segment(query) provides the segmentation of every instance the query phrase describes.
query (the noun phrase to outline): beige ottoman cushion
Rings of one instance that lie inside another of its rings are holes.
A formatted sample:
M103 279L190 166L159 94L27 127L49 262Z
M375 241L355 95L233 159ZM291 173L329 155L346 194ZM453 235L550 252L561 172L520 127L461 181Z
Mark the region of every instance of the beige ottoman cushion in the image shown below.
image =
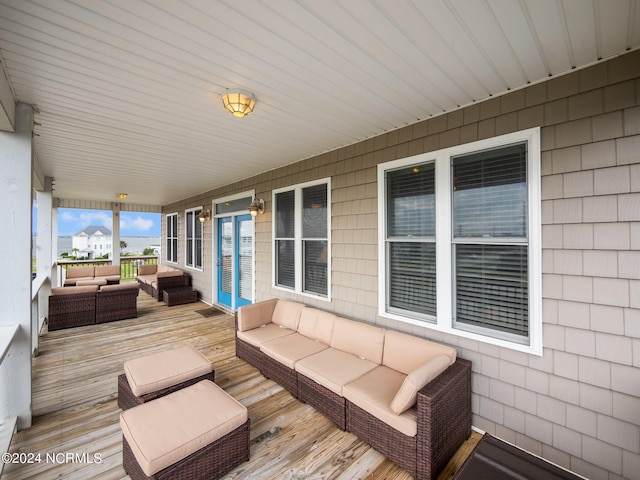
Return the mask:
M121 429L138 463L145 474L150 476L190 455L246 423L248 418L248 413L246 408L214 383L208 380L204 380L196 384L150 402L132 408L121 413L120 418Z
M192 346L186 346L130 360L124 362L124 370L130 387L135 396L139 396L171 386L211 372L213 368L211 362Z

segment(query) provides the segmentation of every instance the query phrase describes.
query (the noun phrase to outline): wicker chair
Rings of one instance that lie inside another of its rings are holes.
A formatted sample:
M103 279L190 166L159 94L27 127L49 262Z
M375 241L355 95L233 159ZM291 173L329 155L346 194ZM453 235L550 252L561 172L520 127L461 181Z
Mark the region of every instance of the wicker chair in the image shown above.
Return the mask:
M49 298L48 317L48 330L51 331L75 327L95 324L96 314L96 294L99 287L95 285L90 286L70 287L60 287L52 289L52 294Z
M130 318L137 318L137 298L139 290L137 283L125 283L123 284L105 285L100 288L96 295L95 323L103 323Z

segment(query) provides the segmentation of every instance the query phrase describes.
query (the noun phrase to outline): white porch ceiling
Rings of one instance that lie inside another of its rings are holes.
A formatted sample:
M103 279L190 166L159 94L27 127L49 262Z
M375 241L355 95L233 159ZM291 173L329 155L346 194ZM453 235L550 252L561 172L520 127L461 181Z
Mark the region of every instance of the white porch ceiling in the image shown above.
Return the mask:
M226 0L0 0L0 56L16 100L36 105L35 152L43 174L54 178L56 198L118 202L116 192L129 193L126 203L164 205L446 112L640 47L640 0ZM230 86L254 92L257 102L254 114L239 120L224 110L219 95Z

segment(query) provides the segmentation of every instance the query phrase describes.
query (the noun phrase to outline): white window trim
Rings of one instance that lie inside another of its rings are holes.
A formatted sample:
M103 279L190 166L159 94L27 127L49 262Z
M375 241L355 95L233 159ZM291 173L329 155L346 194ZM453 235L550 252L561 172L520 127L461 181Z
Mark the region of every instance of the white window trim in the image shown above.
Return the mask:
M329 302L331 302L332 281L331 276L331 250L332 246L331 235L332 230L331 225L332 216L331 209L331 177L327 177L322 179L311 181L277 189L272 190L273 219L275 219L276 194L284 192L294 190L295 200L295 210L294 214L295 222L294 242L295 268L295 289L290 289L276 284L276 251L275 247L276 231L275 224L272 228L272 287L279 290ZM301 218L302 192L304 188L322 184L327 184L327 295L323 296L304 291L302 290L303 280L302 222L298 220Z
M173 212L165 215L166 236L165 239L165 248L167 251L165 255L165 260L167 263L178 264L179 254L179 246L178 248L179 237L178 232L175 232L176 236L170 238L176 238L177 242L176 243L176 250L174 253L176 258L175 261L168 258L169 252L166 246L167 240L169 239L168 232L169 217L175 216L177 221L176 222L176 226L180 225L179 224L179 212Z
M201 267L197 267L193 265L188 265L187 262L188 255L187 254L187 247L188 241L187 234L188 230L187 226L188 218L188 213L193 211L194 224L193 228L194 236L194 251L192 252L195 265L196 252L195 249L195 224L198 220L195 212L204 210L204 206L199 206L188 209L185 209L184 216L185 220L184 239L184 267L187 269L197 271L203 271L204 267L204 225L202 225L201 234L201 256L203 265Z
M378 308L380 316L386 318L423 327L441 332L535 355L543 355L542 284L541 204L540 127L534 128L397 160L378 165L378 292ZM529 303L529 344L525 345L454 328L453 323L452 246L453 240L451 218L451 157L485 149L495 148L526 140L528 144L527 175L528 189ZM437 315L434 323L428 322L386 311L387 282L386 273L386 198L385 171L430 161L435 162L436 190L436 275Z

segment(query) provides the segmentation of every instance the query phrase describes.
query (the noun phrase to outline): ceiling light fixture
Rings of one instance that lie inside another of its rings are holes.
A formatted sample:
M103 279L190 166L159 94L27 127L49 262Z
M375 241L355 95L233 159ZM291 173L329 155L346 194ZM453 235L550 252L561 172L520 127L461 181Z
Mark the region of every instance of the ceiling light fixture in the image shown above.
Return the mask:
M226 109L236 117L243 117L249 114L253 111L256 101L252 93L239 90L226 89L222 97L223 104Z
M121 199L125 199L129 196L128 195L127 193L118 193L117 196L117 198Z

